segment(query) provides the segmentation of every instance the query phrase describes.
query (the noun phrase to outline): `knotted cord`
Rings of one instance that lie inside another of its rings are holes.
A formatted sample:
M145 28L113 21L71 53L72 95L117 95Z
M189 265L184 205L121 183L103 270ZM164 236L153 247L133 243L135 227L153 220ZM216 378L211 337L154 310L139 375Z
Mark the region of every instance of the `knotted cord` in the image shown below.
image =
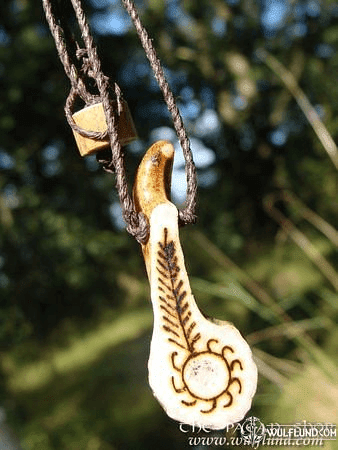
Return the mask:
M108 172L116 174L116 187L121 205L123 217L127 225L127 231L131 234L141 243L146 242L149 233L147 220L142 213L137 213L132 199L129 193L124 160L124 155L118 138L117 125L118 115L122 109L122 93L118 85L114 83L114 93L117 112L110 97L109 78L103 74L99 57L80 0L71 0L81 33L85 48L81 48L78 42L72 38L65 21L60 11L57 0L42 0L47 20L53 37L55 41L59 57L64 67L65 72L70 80L71 88L65 104L65 112L67 120L71 128L83 136L94 139L102 139L109 136L111 155L108 160L98 155L98 160ZM181 224L193 223L196 219L195 212L196 208L197 186L196 170L193 159L189 141L184 125L172 92L165 78L162 66L146 30L142 23L132 0L121 0L124 6L131 17L150 64L172 117L173 122L184 156L186 164L187 190L186 207L178 212ZM78 98L82 99L87 106L102 102L107 124L107 131L102 133L93 131L84 130L75 123L72 116L75 103ZM90 79L94 80L97 91L94 95L88 88ZM75 59L70 50L75 43Z

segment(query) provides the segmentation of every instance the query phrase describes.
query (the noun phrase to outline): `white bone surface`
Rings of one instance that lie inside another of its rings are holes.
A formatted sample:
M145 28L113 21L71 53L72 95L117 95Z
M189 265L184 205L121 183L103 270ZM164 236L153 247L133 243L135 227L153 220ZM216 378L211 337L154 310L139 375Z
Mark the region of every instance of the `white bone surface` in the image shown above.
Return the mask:
M175 206L168 201L157 205L152 211L150 217L150 236L148 244L147 263L151 289L151 297L154 313L154 325L148 366L149 370L149 382L154 394L169 416L182 423L214 429L223 429L228 425L242 420L250 408L257 384L257 371L250 348L238 330L229 322L212 323L201 314L192 295L178 233L178 212Z

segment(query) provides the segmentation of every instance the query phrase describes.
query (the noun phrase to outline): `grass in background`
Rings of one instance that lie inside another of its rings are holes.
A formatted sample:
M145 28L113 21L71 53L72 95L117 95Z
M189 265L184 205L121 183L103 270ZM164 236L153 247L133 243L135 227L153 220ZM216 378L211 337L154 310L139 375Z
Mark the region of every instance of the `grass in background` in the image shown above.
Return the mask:
M157 441L162 448L185 448L187 441L177 424L168 419L152 395L147 383L147 363L152 322L151 309L145 298L141 308L131 297L140 295L132 286L139 286L141 282L130 275L126 284L122 275L132 306L108 319L103 317L92 329L79 333L74 324L63 329L63 343L55 342L38 349L25 361L24 354L31 353L26 342L22 348L2 354L2 364L7 377L5 381L15 401L12 418L20 431L22 445L25 450L80 449L92 450L133 449L149 449ZM269 254L265 252L241 269L206 238L200 231L189 230L189 236L183 232L188 266L197 252L208 276L204 279L192 277L192 287L198 303L207 315L234 322L251 344L260 373L258 389L250 415L255 415L264 423L290 423L302 421L332 423L337 421L338 390L337 361L337 296L330 276L325 280L325 274L303 249L285 235L280 237L275 250ZM330 257L334 250L334 241L317 236L311 245L318 251L322 248L321 258ZM334 449L337 442L326 442L325 448Z

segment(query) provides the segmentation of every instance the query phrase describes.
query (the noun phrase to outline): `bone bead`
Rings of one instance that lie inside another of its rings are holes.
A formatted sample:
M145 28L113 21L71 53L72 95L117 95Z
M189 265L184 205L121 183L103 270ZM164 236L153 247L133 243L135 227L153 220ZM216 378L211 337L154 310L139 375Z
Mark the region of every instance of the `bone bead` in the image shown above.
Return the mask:
M77 125L86 131L105 132L107 129L107 124L102 103L98 103L84 108L81 110L73 114L73 120ZM123 100L123 108L120 115L118 117L118 122L117 126L118 136L121 145L125 145L138 137L135 128L127 103ZM72 130L80 153L82 157L90 155L98 152L109 146L109 137L102 139L94 139L83 136L74 130Z
M250 348L238 330L230 322L218 321L212 322L205 318L199 310L192 294L179 239L177 208L168 200L171 170L174 151L172 145L166 141L160 141L153 145L148 151L140 165L134 188L134 197L137 207L148 217L150 225L150 236L148 241L142 248L150 284L151 298L154 316L154 324L148 365L149 375L149 382L155 396L170 417L182 423L214 429L223 429L228 425L242 420L250 408L257 384L257 371Z

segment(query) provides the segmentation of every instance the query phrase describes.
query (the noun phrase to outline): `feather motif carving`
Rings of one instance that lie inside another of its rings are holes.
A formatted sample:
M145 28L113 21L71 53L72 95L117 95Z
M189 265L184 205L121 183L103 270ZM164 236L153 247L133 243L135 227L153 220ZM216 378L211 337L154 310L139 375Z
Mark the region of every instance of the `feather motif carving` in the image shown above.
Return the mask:
M183 282L180 278L180 268L177 263L176 249L174 241L168 239L168 231L165 227L163 241L158 243L159 246L157 262L157 266L159 289L162 295L159 296L160 303L160 307L163 312L163 328L169 335L168 340L193 354L195 344L201 337L200 333L195 331L196 327L196 322L192 320L189 304L186 299L187 293L184 289Z

